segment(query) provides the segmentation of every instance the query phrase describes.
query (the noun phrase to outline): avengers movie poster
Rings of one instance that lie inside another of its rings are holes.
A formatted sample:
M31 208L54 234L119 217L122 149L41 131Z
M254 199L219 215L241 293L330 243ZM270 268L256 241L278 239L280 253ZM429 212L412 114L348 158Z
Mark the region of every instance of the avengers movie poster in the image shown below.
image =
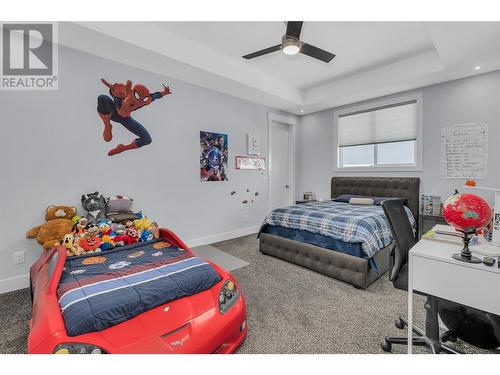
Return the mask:
M200 181L226 181L228 180L226 172L228 167L228 138L227 134L216 133L204 131L200 131Z

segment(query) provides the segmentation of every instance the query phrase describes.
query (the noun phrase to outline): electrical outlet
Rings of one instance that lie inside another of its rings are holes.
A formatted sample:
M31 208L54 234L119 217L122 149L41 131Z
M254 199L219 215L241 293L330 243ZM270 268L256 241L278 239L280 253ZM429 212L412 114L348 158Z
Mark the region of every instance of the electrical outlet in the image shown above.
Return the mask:
M25 253L24 251L14 252L14 264L24 264L25 262Z

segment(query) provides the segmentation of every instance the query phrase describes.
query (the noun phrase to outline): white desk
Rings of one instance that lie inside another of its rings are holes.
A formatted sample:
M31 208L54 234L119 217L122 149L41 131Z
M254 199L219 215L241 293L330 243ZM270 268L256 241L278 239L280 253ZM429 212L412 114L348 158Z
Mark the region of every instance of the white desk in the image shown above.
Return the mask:
M488 266L482 263L475 264L458 261L450 257L454 253L460 252L462 246L428 239L422 239L409 251L408 308L408 353L412 354L412 332L413 310L412 302L413 298L413 291L418 291L492 313L500 316L500 269L497 262L492 266ZM481 254L474 254L482 259ZM475 252L472 246L470 251Z

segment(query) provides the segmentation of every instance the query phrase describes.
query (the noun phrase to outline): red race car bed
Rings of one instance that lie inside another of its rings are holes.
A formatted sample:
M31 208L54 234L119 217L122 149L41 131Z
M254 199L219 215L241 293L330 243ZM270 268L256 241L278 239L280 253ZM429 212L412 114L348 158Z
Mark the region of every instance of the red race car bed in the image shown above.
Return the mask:
M188 248L170 231L161 229L161 238L100 253L67 258L65 249L59 247L45 253L32 267L31 274L33 297L33 317L31 321L28 349L30 353L232 353L243 341L247 333L245 304L238 287L231 275L214 264L194 256Z

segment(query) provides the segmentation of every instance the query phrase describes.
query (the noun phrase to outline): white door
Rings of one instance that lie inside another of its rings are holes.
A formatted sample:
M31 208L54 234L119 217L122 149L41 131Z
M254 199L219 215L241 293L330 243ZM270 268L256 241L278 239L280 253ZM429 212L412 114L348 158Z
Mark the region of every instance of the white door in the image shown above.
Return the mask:
M274 121L271 122L270 141L270 203L271 209L292 205L291 172L291 162L290 158L291 142L292 138L291 133L291 126Z

